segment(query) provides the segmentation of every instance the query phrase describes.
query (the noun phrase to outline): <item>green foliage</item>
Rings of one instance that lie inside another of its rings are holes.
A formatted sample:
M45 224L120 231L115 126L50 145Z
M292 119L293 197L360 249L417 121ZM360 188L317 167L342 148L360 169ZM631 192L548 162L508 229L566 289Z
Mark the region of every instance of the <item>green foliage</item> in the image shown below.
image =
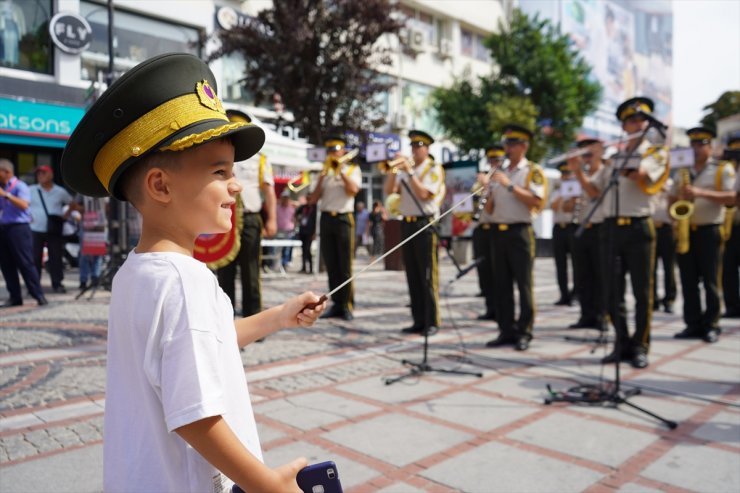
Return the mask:
M730 116L740 113L740 91L727 91L720 96L715 102L708 105L702 109L710 112L701 119L701 124L716 131L717 122L721 119Z
M537 109L531 99L526 96L512 95L514 96L502 96L495 104L490 102L485 105L489 116L489 128L491 133L496 137L496 141L501 140L504 126L508 124L517 124L532 129L536 128L536 124L538 113ZM527 153L529 160L538 161L545 155L546 149L541 139L536 139L531 142Z
M350 129L359 130L372 130L382 123L381 102L377 95L388 90L390 82L379 73L378 69L391 64L389 48L384 48L375 42L384 34L397 33L403 22L393 15L393 7L388 0L281 0L272 2L272 7L264 10L244 25L215 33L222 46L211 56L211 60L232 53L240 53L245 60L243 85L254 96L256 104L271 100L276 93L280 95L287 111L293 112L296 124L314 145L320 143L326 134Z
M494 130L502 124L501 118L510 117L513 122L532 122L532 108L527 102L533 105L536 125L529 125L535 132L535 140L530 148L530 157L535 158L546 149L559 152L570 145L585 116L597 108L601 92L601 85L589 78L591 68L572 45L568 37L560 33L558 28L548 20L541 20L536 16L531 18L516 9L509 25L500 24L499 32L486 38L485 45L490 50L493 64L498 67L496 72L475 82L465 78L448 89L435 91L435 104L441 122L455 142L461 143L463 149L482 148L481 129L485 129ZM494 109L481 110L477 106ZM517 109L517 102L523 105ZM494 123L491 118L499 119Z

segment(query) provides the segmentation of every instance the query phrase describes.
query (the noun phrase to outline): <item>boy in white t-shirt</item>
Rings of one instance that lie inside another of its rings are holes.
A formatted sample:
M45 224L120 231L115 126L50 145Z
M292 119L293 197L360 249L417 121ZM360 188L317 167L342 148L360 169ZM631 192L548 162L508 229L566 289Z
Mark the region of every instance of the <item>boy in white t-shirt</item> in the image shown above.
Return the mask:
M264 131L249 123L230 123L215 91L215 78L205 63L190 54L167 54L145 61L116 81L92 107L72 134L62 159L62 175L69 186L84 195L113 197L132 203L143 217L141 239L114 277L109 318L106 404L104 430L104 488L106 492L163 491L223 492L235 482L248 492L298 492L295 475L307 462L302 458L272 470L264 465L239 348L284 327L311 326L326 306L310 291L253 316L234 321L232 306L213 273L193 257L195 238L202 233L224 233L231 228L231 209L241 188L233 173L234 160L243 161L258 151L264 142Z

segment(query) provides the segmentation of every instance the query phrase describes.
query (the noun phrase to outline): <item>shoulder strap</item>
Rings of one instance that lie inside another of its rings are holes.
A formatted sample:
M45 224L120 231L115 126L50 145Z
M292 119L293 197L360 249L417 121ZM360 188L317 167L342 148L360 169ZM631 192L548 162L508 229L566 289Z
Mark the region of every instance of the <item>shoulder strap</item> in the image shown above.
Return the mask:
M42 205L45 212L45 214L48 218L49 215L42 192L40 186L37 190L38 193L41 200Z
M715 189L718 191L722 191L722 176L725 169L729 169L730 177L734 176L735 172L733 167L731 163L726 161L718 162L717 170L715 176Z
M436 163L430 159L428 159L425 168L419 177L419 180L422 181L429 172L434 164Z
M261 188L264 182L264 172L266 164L266 155L262 153L259 154L258 183L258 187Z

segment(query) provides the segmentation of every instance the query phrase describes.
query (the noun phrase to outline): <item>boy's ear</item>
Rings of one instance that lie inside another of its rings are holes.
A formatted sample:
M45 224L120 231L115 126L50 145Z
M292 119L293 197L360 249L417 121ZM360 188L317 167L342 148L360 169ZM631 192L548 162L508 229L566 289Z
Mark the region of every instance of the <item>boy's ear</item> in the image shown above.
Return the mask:
M144 183L144 188L147 195L155 201L164 204L169 203L171 199L169 184L169 175L163 170L157 167L149 169L145 176Z

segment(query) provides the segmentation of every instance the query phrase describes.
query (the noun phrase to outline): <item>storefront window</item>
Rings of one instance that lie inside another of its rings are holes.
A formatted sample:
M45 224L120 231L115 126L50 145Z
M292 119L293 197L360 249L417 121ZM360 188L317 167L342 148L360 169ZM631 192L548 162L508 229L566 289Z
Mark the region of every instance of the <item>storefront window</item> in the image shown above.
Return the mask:
M253 103L254 99L253 95L245 88L243 83L241 82L244 78L245 61L242 55L238 53L232 53L221 58L222 66L223 88L219 88L219 93L224 101L241 102L249 104Z
M172 52L184 52L199 55L198 30L191 27L169 23L132 13L116 10L114 16L114 34L115 70L122 73L147 59L160 54ZM93 32L93 40L88 49L82 53L82 71L81 78L85 80L102 80L102 74L107 73L108 61L108 13L105 5L82 1L80 5L80 13L88 20Z
M52 73L51 43L48 31L48 25L52 11L52 0L0 0L0 64L7 67L43 73Z

